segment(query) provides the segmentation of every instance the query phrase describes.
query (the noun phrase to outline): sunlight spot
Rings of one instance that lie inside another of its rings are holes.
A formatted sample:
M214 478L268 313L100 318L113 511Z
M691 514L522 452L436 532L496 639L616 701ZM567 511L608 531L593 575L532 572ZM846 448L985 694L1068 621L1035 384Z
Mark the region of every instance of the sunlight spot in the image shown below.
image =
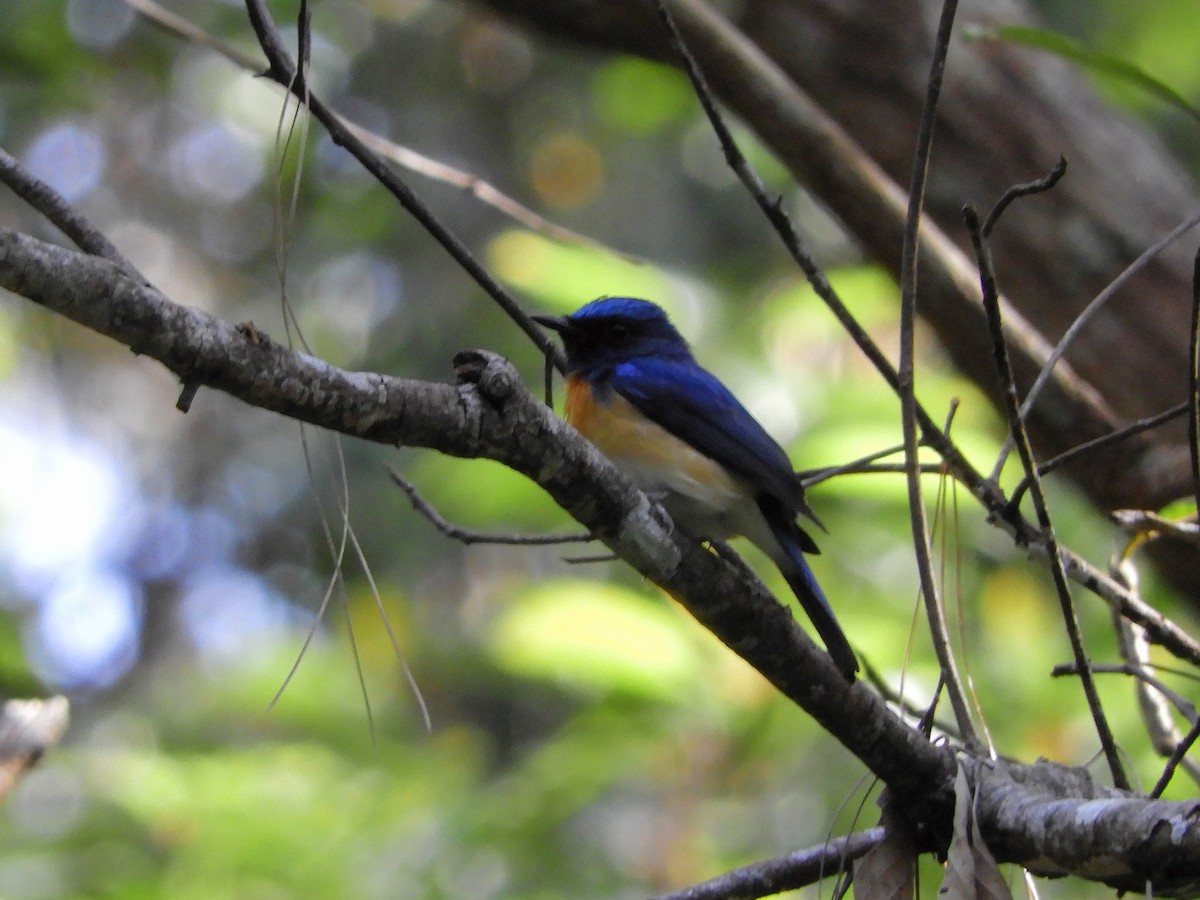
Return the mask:
M112 48L131 30L136 18L134 9L119 0L69 0L66 10L66 24L72 38L80 44L94 49L105 50Z
M247 572L226 568L202 571L184 586L181 602L181 615L188 634L199 649L220 661L236 661L251 655L263 655L269 647L290 636L289 622L293 618L285 601L260 578Z
M191 130L178 141L170 152L171 168L177 185L184 193L219 204L229 204L241 199L261 183L264 176L265 160L261 143L246 131L222 122L208 122Z
M61 579L43 601L31 638L30 658L34 668L43 679L60 686L111 685L133 665L137 655L141 610L141 592L123 578L111 572L82 570Z
M105 165L105 145L94 130L76 123L64 123L41 132L27 152L26 165L32 174L51 185L69 201L78 201L95 189L100 182Z
M32 593L65 570L95 559L114 538L113 524L125 493L121 478L102 453L82 442L47 441L44 436L0 426L0 458L8 472L21 472L23 477L6 479L0 491L0 532L3 536L3 552L21 589Z

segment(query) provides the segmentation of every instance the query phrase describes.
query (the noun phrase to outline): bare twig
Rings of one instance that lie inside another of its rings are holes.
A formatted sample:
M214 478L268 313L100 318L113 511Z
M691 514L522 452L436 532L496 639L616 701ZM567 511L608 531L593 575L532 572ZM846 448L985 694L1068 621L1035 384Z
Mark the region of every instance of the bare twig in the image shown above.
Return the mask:
M1087 441L1039 464L1037 471L1040 476L1044 476L1090 452L1094 452L1136 435L1160 426L1188 413L1191 404L1186 401L1157 414L1140 419L1112 432ZM1010 503L1014 508L1018 507L1029 485L1029 476L1025 476L1013 491Z
M366 146L403 167L433 180L458 188L532 231L562 243L588 247L611 254L630 263L640 264L645 262L644 258L614 248L598 240L547 219L503 192L478 175L453 167L379 135L343 118L346 125Z
M1041 370L1025 397L1020 407L1022 420L1027 417L1061 357L1085 326L1127 282L1172 243L1200 222L1200 212L1191 216L1153 244L1142 253L1100 292L1072 322L1043 364ZM1012 448L1011 435L1001 449L992 477L996 478Z
M1186 630L1168 618L1123 585L1116 582L1104 571L1066 548L1059 546L1058 551L1068 578L1095 594L1122 615L1145 627L1153 640L1181 659L1200 666L1200 643ZM1049 549L1041 540L1029 544L1029 548L1049 559Z
M1182 740L1171 712L1172 705L1193 724L1197 720L1195 706L1175 692L1169 689L1151 674L1150 645L1144 628L1112 612L1111 617L1117 638L1118 651L1126 666L1134 678L1134 687L1143 722L1155 751L1169 758ZM1139 574L1133 558L1135 551L1144 542L1136 536L1114 555L1109 569L1114 578L1136 592L1139 588ZM1200 780L1200 766L1184 756L1180 763L1194 780Z
M1170 688L1147 669L1126 663L1118 664L1106 664L1092 663L1090 667L1094 674L1113 674L1124 675L1147 684L1163 695L1182 717L1190 723L1195 721L1198 715L1196 705L1178 692ZM1076 665L1072 661L1054 666L1050 673L1052 677L1076 676L1078 672Z
M1197 514L1200 515L1200 249L1194 259L1192 289L1192 309L1189 348L1188 395L1189 410L1188 421L1188 434L1192 481Z
M166 9L152 0L123 0L126 4L144 16L148 20L168 32L189 42L210 48L241 68L257 74L262 70L263 64L261 59L246 54L229 44L208 33L188 20Z
M1172 520L1152 511L1136 510L1115 510L1109 516L1124 529L1144 538L1152 538L1162 534L1196 545L1200 543L1200 524L1194 515L1182 520Z
M797 473L806 489L832 478L848 474L895 474L907 472L907 466L903 463L879 463L878 460L903 452L903 446L899 445L869 454L841 465L801 471ZM935 463L922 464L921 469L924 474L937 474L944 471L943 465Z
M740 868L676 892L657 896L654 900L729 900L736 897L750 900L800 888L843 871L849 862L864 855L884 838L883 827L874 827L775 859L768 860Z
M799 474L806 489L812 486L841 475L880 474L907 474L908 466L904 463L868 463L860 461L854 461L844 465L804 471ZM946 468L943 463L921 463L919 468L923 475L946 475Z
M972 718L951 645L941 596L934 573L928 523L924 503L918 454L920 444L915 382L915 332L917 297L917 269L920 224L937 108L958 0L944 0L935 40L912 166L902 252L900 285L901 295L898 379L912 537L921 589L934 647L959 729L967 746L974 749L981 746Z
M552 222L503 192L487 181L472 173L454 167L384 137L363 127L344 117L340 117L342 122L370 149L401 166L436 181L461 189L532 231L561 242L591 247L634 263L643 262L639 257L617 250L593 238ZM179 38L211 49L242 69L257 75L263 68L263 61L246 54L151 0L123 0L127 4L156 25Z
M1067 169L1067 160L1061 156L1059 161L1049 174L1040 179L1010 187L995 205L983 223L981 230L984 237L988 237L997 222L1010 203L1019 198L1051 190L1065 174Z
M563 369L562 353L545 332L526 314L513 296L498 282L458 236L436 216L383 158L366 146L332 109L306 87L303 79L299 77L281 36L264 0L245 0L252 27L269 62L266 76L284 87L307 105L313 115L325 128L334 142L348 150L397 200L442 247L452 258L522 330L544 354L554 359L557 367Z
M109 260L133 276L145 280L131 261L121 253L102 232L70 205L60 193L48 184L34 176L6 151L0 148L0 181L7 185L13 192L45 217L83 251Z
M428 520L442 535L467 545L478 543L529 546L588 542L596 539L591 533L579 533L551 535L492 534L472 531L450 523L427 501L420 494L416 486L391 465L385 465L390 478L408 497L414 509Z
M975 210L968 205L963 212L979 262L982 294L994 345L997 367L1003 389L1002 395L1014 443L1026 473L1031 476L1029 490L1047 553L1064 623L1085 696L1115 785L1122 789L1128 789L1129 783L1091 673L1063 562L1027 433L1021 416L1015 381L1003 331L994 271L988 246Z
M902 692L891 685L878 670L864 661L864 679L871 683L886 701L917 722L917 728L928 738L935 728L952 739L962 741L955 724L936 718L936 710L944 685L940 677L929 702L922 706L904 696Z
M1179 742L1168 760L1163 772L1149 796L1153 799L1161 797L1173 777L1174 773L1190 749L1200 737L1200 719L1197 719L1186 734Z

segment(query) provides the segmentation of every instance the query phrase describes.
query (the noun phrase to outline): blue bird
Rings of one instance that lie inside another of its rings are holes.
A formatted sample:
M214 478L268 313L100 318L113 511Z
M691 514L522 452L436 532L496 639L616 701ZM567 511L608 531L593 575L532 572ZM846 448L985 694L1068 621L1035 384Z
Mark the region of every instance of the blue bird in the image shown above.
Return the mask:
M626 473L647 494L660 501L675 523L696 538L717 541L741 534L766 553L780 569L845 678L852 681L859 667L855 656L803 554L819 552L813 540L796 522L800 514L820 524L806 503L802 486L784 450L716 377L697 364L688 345L660 307L646 300L603 296L565 317L533 316L534 320L561 335L567 359L565 414L568 421Z

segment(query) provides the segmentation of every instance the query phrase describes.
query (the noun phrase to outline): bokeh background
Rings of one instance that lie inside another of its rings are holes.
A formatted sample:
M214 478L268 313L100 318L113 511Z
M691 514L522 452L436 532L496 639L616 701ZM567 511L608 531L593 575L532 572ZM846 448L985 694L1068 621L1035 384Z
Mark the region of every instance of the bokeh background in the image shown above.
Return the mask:
M74 722L65 741L0 807L0 895L7 897L643 897L875 822L873 786L856 761L673 604L618 563L564 563L589 549L462 545L442 537L389 482L384 466L397 466L450 521L485 532L571 531L574 524L535 487L497 465L335 439L204 389L186 416L174 409L180 387L160 366L9 295L0 300L0 694L71 696ZM898 443L899 406L805 286L724 164L682 76L660 65L584 51L519 30L468 4L436 0L314 2L314 88L360 125L489 181L536 211L611 248L554 241L520 226L462 190L409 173L410 184L531 308L563 313L600 294L646 295L666 305L707 365L722 376L805 468L836 464ZM7 0L0 11L0 144L80 207L171 298L286 338L284 297L296 317L291 336L337 366L446 381L455 350L479 345L507 354L536 385L543 367L533 348L416 224L316 127L306 132L283 109L281 92L207 48L163 32L117 0ZM1046 578L948 486L928 483L938 502L937 543L960 646L997 747L1010 756L1086 764L1097 748L1076 683L1047 676L1068 654ZM838 477L810 494L828 530L813 566L864 658L920 705L937 677L917 606L903 485L895 475ZM1200 15L1190 4L1042 3L1047 21L1087 47L1120 55L1194 100L1200 91L1193 41ZM748 155L785 202L851 308L885 346L894 346L897 288L745 132L738 132ZM954 434L979 466L989 469L1002 431L989 405L923 341L921 396L933 411L960 399ZM1117 544L1115 532L1062 484L1052 488L1058 527L1067 543L1103 565ZM1124 751L1143 785L1158 774L1126 683L1101 680ZM168 4L227 44L256 55L243 9L231 0ZM1196 148L1195 125L1112 79L1101 88L1160 127L1183 155ZM1114 658L1106 611L1086 597L1080 607L1094 659ZM0 192L0 222L52 240L61 237L7 192ZM1186 618L1146 572L1149 598ZM769 584L788 596L775 571L747 550ZM1046 884L1042 896L1074 896L1072 885ZM343 508L356 539L341 552ZM272 4L289 23L295 3Z

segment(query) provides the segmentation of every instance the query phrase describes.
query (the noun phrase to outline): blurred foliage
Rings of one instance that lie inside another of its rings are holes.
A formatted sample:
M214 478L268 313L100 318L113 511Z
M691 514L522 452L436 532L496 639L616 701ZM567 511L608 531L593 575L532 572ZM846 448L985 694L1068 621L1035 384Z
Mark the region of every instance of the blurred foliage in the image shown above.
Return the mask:
M569 566L560 558L592 549L462 546L442 538L387 481L383 465L399 465L448 519L482 531L569 531L574 525L538 488L496 464L337 442L205 390L185 418L173 410L178 386L154 365L10 297L0 307L0 455L13 477L0 489L1 681L6 695L67 690L76 712L69 738L0 808L8 837L0 856L0 894L6 897L639 897L806 845L876 817L861 766L666 598L613 562ZM482 177L548 216L633 258L533 235L459 190L408 175L433 208L531 305L562 313L599 294L645 294L665 304L699 352L807 468L833 465L899 443L899 406L797 275L726 168L682 78L663 66L587 53L522 33L470 7L433 0L315 3L314 84L331 102L367 127ZM300 343L340 366L446 380L455 349L484 345L512 356L535 385L543 368L530 345L412 221L321 133L295 131L280 162L281 94L228 62L139 20L117 0L8 0L0 17L0 143L75 200L170 296ZM1007 755L1085 764L1097 749L1076 682L1046 675L1068 652L1045 571L982 521L973 502L930 476L938 548L959 646L996 745ZM813 489L810 499L829 529L814 567L858 648L920 707L937 680L916 595L902 479L876 474L838 477ZM1131 60L1195 103L1194 8L1178 3L1046 3L1050 23L1084 46ZM896 289L747 135L748 155L789 205L851 308L884 346L894 346ZM960 401L952 433L977 464L988 470L1001 430L989 406L924 337L919 392L934 412ZM1064 485L1051 486L1058 531L1101 565L1116 545L1113 531ZM1127 682L1105 675L1100 685L1139 783L1157 777ZM247 53L254 43L236 2L176 3L174 9ZM1114 659L1106 609L1080 592L1080 613L1093 659ZM56 234L12 197L0 197L2 221L53 239ZM1106 86L1177 137L1173 113ZM286 222L286 286L278 275L275 221ZM742 547L780 597L788 595L775 570ZM1148 573L1144 589L1162 608L1181 613ZM1042 896L1072 896L1078 885L1051 883ZM284 328L284 287L301 330ZM342 540L343 503L359 543ZM423 692L413 695L397 648Z

